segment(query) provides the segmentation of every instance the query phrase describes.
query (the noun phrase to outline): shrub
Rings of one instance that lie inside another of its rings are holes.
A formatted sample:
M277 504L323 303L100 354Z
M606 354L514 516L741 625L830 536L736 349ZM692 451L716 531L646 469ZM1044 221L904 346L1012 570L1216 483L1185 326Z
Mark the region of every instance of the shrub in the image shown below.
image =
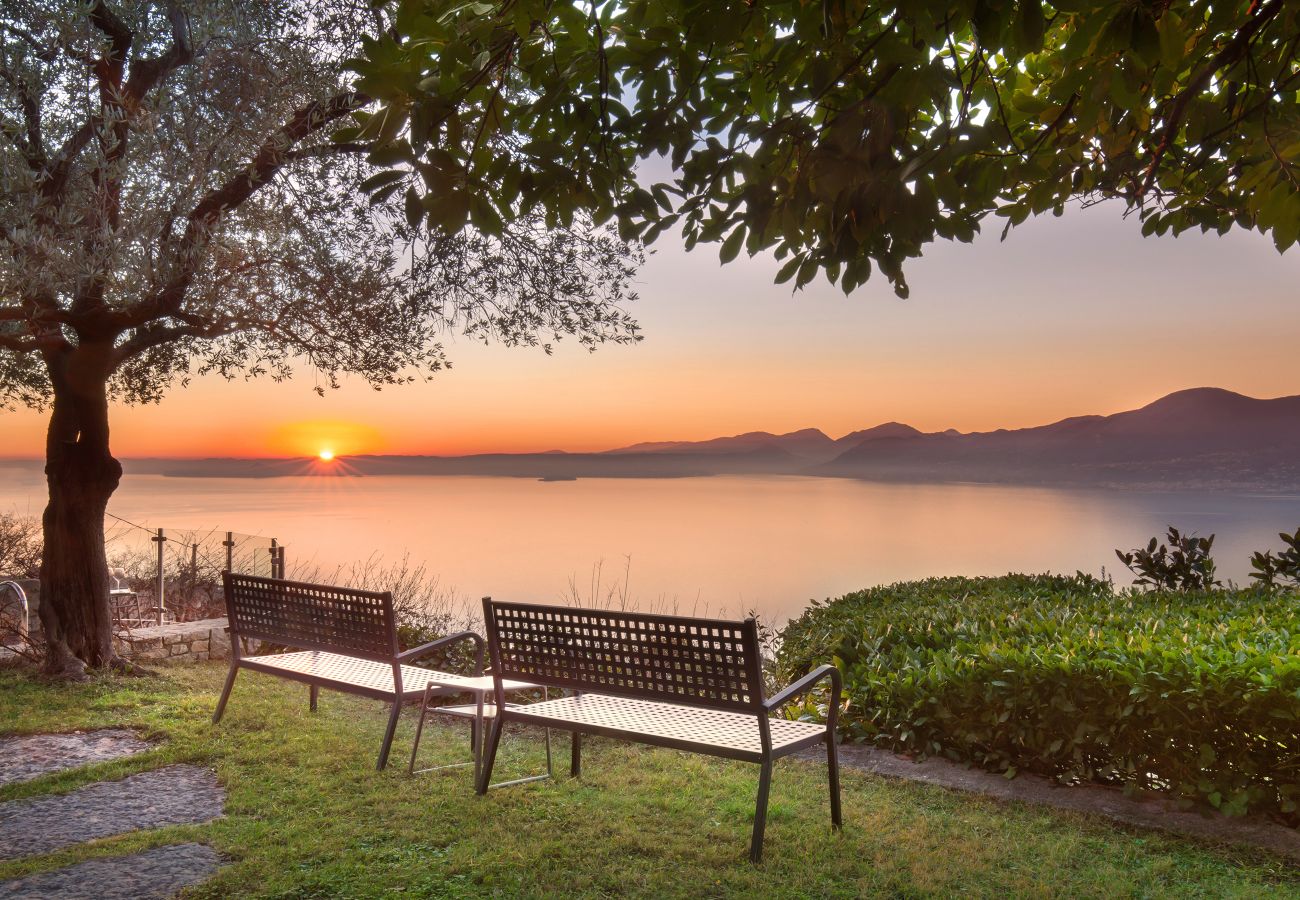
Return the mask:
M1250 591L1187 592L1116 590L1107 582L1083 576L1010 576L984 579L945 578L875 588L814 605L784 628L778 661L783 677L791 678L832 659L843 672L848 705L842 720L847 737L907 752L975 763L996 772L1032 771L1068 783L1085 780L1170 791L1185 800L1203 800L1231 814L1267 809L1296 822L1300 790L1300 606L1295 595Z
M1273 551L1255 552L1250 561L1254 570L1250 576L1262 587L1270 590L1284 584L1300 587L1300 527L1293 536L1279 532L1279 537L1288 548L1274 556Z
M0 514L0 580L11 578L35 578L39 573L42 551L42 530L40 521L36 518L7 512Z
M1124 565L1137 575L1135 585L1174 590L1204 590L1219 586L1220 582L1215 577L1215 564L1210 554L1215 535L1203 539L1194 534L1182 535L1173 525L1167 528L1168 547L1153 536L1145 548L1136 548L1126 553L1116 549L1116 555Z

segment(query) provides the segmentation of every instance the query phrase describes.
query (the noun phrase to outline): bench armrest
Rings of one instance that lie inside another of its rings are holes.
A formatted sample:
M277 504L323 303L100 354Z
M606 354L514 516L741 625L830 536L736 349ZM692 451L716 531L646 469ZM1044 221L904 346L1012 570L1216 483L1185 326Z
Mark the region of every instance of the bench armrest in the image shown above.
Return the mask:
M827 664L819 667L793 683L772 697L764 700L764 706L769 712L783 706L797 697L807 692L818 682L829 676L831 681L831 707L838 707L842 685L840 673L835 666Z
M425 656L439 648L465 640L471 640L475 645L475 675L481 675L483 671L483 666L485 643L482 637L473 632L466 631L444 637L410 649L398 654L396 658L399 663Z

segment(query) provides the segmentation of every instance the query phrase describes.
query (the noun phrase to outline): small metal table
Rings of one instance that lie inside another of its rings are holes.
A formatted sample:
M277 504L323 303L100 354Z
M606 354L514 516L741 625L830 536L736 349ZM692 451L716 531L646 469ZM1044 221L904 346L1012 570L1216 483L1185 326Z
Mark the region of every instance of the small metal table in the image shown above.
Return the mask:
M417 728L408 766L408 775L469 766L474 767L474 783L477 787L483 764L483 755L486 721L496 716L496 704L485 699L495 690L492 676L480 676L472 678L457 677L454 682L439 680L434 672L432 677L425 686ZM471 737L472 761L415 769L416 757L426 717L430 713L471 719ZM545 728L544 733L546 757L546 773L491 784L488 788L497 788L549 779L552 774L552 755L549 728ZM468 693L474 695L474 703L450 706L430 706L431 699L457 692ZM550 699L548 689L544 686L521 681L503 680L503 690L507 692L542 689L544 700ZM508 709L518 708L517 704L506 703Z

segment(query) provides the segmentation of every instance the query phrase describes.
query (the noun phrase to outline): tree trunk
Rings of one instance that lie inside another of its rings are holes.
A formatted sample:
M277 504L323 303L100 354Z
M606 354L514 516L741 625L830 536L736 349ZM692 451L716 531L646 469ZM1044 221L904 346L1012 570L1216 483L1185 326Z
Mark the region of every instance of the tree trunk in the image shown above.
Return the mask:
M120 482L122 468L109 449L107 382L111 370L112 342L83 342L77 348L45 356L55 394L46 447L46 471L50 500L43 517L44 547L40 578L40 616L46 637L46 672L61 677L82 677L86 667L104 667L114 663L107 563L104 542L104 518L108 501Z

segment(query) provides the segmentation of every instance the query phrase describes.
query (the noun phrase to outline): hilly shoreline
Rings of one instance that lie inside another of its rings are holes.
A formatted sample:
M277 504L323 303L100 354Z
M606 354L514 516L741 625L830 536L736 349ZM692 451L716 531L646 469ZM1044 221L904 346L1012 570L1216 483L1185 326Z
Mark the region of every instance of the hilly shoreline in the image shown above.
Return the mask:
M693 442L646 442L602 452L561 452L451 456L347 456L328 463L312 459L125 459L126 473L190 477L235 477L423 475L478 475L564 480L579 478L662 478L757 474L803 475L894 482L965 482L1162 489L1210 489L1284 492L1300 490L1300 395L1261 400L1217 388L1197 388L1170 394L1136 410L1107 415L1073 417L1038 427L966 433L952 431L926 432L894 421L833 438L815 428L780 434L757 432Z

